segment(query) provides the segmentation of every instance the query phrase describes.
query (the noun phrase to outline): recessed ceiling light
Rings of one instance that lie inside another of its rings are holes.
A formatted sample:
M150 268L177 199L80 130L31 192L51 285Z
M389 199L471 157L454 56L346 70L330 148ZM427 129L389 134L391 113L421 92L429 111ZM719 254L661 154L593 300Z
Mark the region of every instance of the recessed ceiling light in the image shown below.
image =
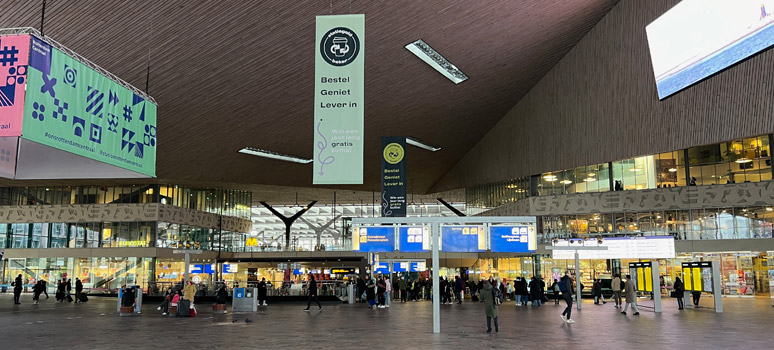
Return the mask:
M307 164L312 163L313 159L306 159L284 154L269 151L250 147L247 147L240 150L239 149L239 153L243 153L277 160L292 162L303 164Z
M427 150L432 152L436 152L441 150L443 148L433 146L418 140L410 137L406 137L406 143L413 146Z
M420 39L405 46L408 50L456 84L458 84L468 79L468 77L455 66L421 39Z

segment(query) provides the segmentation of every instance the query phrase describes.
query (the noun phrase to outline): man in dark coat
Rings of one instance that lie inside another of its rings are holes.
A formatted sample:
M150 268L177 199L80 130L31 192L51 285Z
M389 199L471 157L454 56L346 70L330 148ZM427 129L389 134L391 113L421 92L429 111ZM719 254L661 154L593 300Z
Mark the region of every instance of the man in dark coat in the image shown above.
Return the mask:
M308 296L309 294L308 304L304 311L308 311L312 301L313 300L317 303L320 312L322 309L321 305L319 302L317 295L317 284L313 275L308 276L310 277L308 288Z
M462 279L458 276L456 276L455 279L455 284L454 288L455 296L458 302L458 304L462 304L462 300L461 297L463 289L463 283Z
M76 284L75 288L76 292L75 297L75 303L78 303L80 300L80 294L82 293L83 289L83 285L79 278L76 278Z
M21 304L20 301L20 297L23 287L22 275L20 273L16 278L12 284L14 287L14 304L16 305Z
M264 277L258 285L258 305L268 306L267 305L266 299L267 293L267 285Z

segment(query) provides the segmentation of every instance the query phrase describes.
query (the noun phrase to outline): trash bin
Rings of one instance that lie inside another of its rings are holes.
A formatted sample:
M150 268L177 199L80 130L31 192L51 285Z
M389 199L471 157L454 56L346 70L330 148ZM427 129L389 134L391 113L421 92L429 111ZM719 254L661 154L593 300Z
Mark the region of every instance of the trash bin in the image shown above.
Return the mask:
M6 293L8 288L6 287L8 286L4 286L0 287L0 292L5 293Z
M348 303L351 304L355 304L355 293L354 288L355 290L355 285L353 284L349 284L347 287Z

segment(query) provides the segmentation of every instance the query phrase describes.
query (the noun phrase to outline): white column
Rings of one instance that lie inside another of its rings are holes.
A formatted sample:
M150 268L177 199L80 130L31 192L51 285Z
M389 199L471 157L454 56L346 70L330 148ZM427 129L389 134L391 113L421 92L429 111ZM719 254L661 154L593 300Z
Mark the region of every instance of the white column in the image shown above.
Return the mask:
M433 317L433 333L438 334L440 333L440 297L439 274L439 244L440 228L438 223L431 223L431 234L432 266L432 289Z
M714 299L715 309L715 313L723 313L722 297L722 293L720 273L719 262L717 261L711 261L712 275L712 290Z
M655 260L651 262L651 273L653 294L654 306L654 310L657 314L662 312L662 302L660 280L660 274L659 265L658 261Z
M581 275L580 266L579 251L575 249L575 256L576 286L575 291L576 289L576 306L577 310L581 310L581 287L580 289L581 281Z

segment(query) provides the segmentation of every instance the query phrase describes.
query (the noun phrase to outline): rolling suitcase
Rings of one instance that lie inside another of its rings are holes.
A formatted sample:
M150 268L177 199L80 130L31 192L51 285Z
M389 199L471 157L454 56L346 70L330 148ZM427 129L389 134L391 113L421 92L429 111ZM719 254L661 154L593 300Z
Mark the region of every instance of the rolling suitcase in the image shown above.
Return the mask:
M191 302L187 300L179 300L177 310L177 312L176 316L179 317L190 317L190 304Z
M72 296L68 295L69 296L66 296L67 301L69 302L73 302L73 300Z
M88 300L89 300L87 295L83 293L81 293L79 297L81 299L78 301L83 302L88 302Z

